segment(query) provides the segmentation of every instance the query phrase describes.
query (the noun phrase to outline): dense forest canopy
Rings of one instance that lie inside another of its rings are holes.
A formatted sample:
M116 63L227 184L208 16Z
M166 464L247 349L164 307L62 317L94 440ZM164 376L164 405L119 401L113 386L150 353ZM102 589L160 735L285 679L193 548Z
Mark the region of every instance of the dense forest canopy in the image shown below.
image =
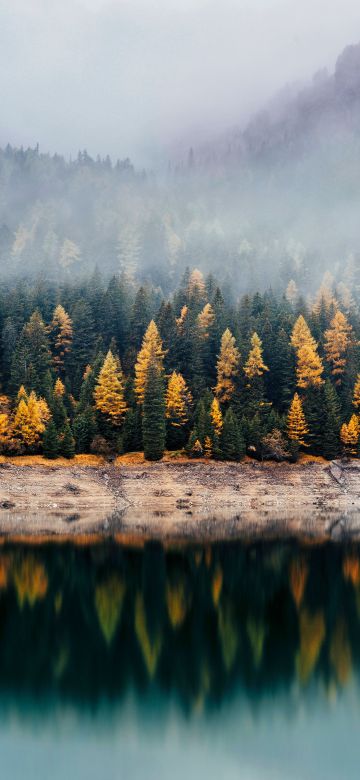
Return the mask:
M47 457L73 456L75 452L92 452L113 457L121 452L144 451L148 460L159 460L166 449L180 451L185 448L190 456L239 460L247 453L257 458L296 459L300 449L332 459L342 454L357 456L360 433L360 320L358 303L343 283L336 286L328 275L312 301L305 302L292 279L282 296L270 291L243 296L237 302L210 274L205 278L198 269L186 272L174 294L165 299L157 286L138 286L124 274L105 280L97 272L84 282L72 283L19 282L15 285L3 283L0 298L1 351L0 446L3 454L43 452Z
M127 159L112 164L110 158L93 159L83 150L75 160L66 161L62 156L43 153L38 147L25 150L8 146L0 151L0 264L2 277L33 276L41 273L53 281L85 277L97 267L105 277L124 271L140 283L147 282L161 288L163 295L173 292L186 268L198 267L203 273L215 273L222 284L230 286L236 295L269 288L282 291L293 278L303 295L316 290L326 270L352 288L359 284L359 139L360 117L359 46L351 46L340 56L334 74L318 73L311 85L276 100L250 122L247 128L190 151L185 160L175 159L156 172L137 171Z

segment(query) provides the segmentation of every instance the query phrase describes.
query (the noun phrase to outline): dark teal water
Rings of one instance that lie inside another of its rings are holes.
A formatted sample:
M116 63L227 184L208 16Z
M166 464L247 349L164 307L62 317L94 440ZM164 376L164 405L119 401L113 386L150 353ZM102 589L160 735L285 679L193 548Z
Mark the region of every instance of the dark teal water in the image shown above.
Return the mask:
M54 546L32 547L4 545L0 554L0 777L33 780L170 778L270 780L355 779L359 776L360 742L360 550L355 546L321 546L313 548L287 543L257 545L225 544L165 552L160 545L149 545L141 551L110 544L88 547Z

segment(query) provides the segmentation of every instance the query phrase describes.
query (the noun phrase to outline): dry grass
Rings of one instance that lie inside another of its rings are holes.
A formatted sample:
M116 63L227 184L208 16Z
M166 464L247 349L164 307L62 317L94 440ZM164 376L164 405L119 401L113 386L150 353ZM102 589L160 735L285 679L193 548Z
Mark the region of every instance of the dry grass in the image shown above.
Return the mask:
M17 466L44 466L61 468L62 467L80 466L85 467L103 467L106 463L105 459L101 456L90 454L80 454L71 459L67 459L62 457L52 460L47 459L41 455L6 456L0 455L0 463L8 463ZM180 464L189 462L202 463L216 467L217 461L204 458L189 458L183 450L166 451L161 462L175 462ZM142 452L133 452L120 455L115 459L114 464L118 466L137 466L142 465L151 466L151 461L146 461ZM301 454L296 465L302 464L315 463L327 465L328 461L320 456L305 454ZM272 461L265 461L262 465L266 467L272 467L283 464ZM260 461L255 461L247 455L241 461L242 464L250 464Z
M27 455L10 457L4 456L0 456L0 463L8 463L17 466L37 466L60 467L83 466L98 467L103 466L105 462L103 457L90 454L84 454L80 455L76 455L73 459L67 459L63 457L60 457L56 459L47 459L40 455Z

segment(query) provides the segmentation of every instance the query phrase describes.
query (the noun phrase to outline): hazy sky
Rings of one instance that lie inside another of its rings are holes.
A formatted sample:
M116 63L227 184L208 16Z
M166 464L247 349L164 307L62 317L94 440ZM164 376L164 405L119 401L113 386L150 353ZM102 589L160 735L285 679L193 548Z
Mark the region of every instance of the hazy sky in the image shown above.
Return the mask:
M243 122L265 100L286 83L307 78L323 66L334 67L336 58L345 45L360 41L360 2L354 0L116 0L0 0L0 86L1 104L0 143L32 145L39 141L41 149L69 154L86 147L91 154L108 152L115 158L129 155L137 162L146 162L154 151L181 138L207 137L230 125Z

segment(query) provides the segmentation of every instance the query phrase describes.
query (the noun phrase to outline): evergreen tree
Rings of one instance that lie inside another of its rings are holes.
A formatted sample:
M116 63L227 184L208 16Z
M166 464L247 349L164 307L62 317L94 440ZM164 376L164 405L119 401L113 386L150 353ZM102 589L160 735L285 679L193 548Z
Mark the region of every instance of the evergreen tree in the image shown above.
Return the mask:
M165 404L163 375L156 359L150 363L147 372L143 405L143 423L142 421L144 457L148 460L155 461L161 459L164 453L166 432L165 421Z
M41 394L45 392L47 374L50 368L51 360L46 327L39 312L35 311L31 316L29 322L24 326L16 346L12 361L11 376L11 383L14 390L22 384L28 389L33 389L36 393Z
M239 460L242 456L244 454L245 448L244 442L239 428L238 423L233 411L230 406L225 415L221 434L220 445L221 456L225 460Z
M340 406L336 392L329 380L325 382L323 397L323 406L322 445L322 452L325 458L330 459L336 458L339 453L340 412Z
M50 459L54 459L58 457L60 447L56 427L53 420L50 420L45 430L43 438L43 453L46 458Z
M92 409L88 407L86 410L75 415L73 426L73 430L75 442L76 452L81 453L86 453L90 451L91 444L96 434L97 429L94 414Z
M74 457L75 453L75 440L70 427L69 423L66 423L63 433L60 439L60 454L64 457L70 459Z

